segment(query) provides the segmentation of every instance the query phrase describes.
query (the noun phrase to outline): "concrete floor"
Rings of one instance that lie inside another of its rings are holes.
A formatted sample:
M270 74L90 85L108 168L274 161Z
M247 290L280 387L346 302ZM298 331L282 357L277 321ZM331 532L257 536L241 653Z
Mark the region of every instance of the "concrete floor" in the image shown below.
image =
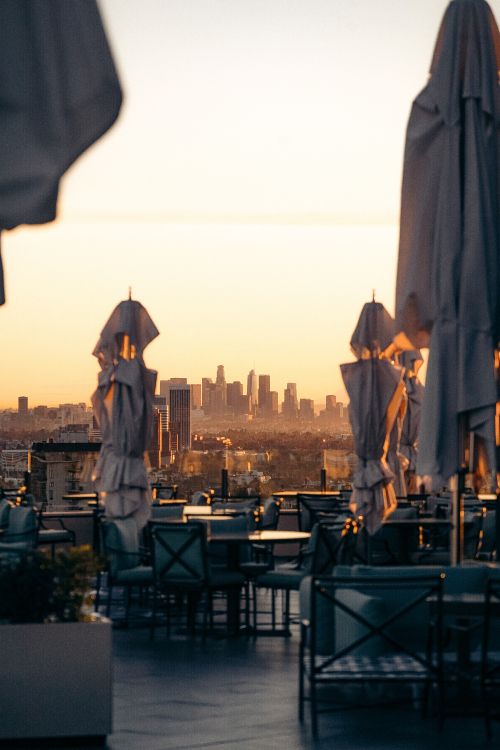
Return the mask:
M483 719L470 717L447 718L443 730L439 732L434 718L422 719L419 711L408 701L404 705L359 709L347 709L320 716L320 741L313 743L308 720L302 727L297 720L298 635L296 626L290 638L262 636L251 638L199 637L195 639L173 633L168 640L164 628L159 627L154 642L149 641L149 631L145 626L114 630L114 731L107 741L107 750L282 750L436 750L476 750L481 747L500 747L500 726L494 727L494 740L487 744ZM57 746L49 742L44 748ZM114 615L121 613L114 607ZM57 744L62 750L68 746Z
M167 640L163 632L159 631L156 642L150 643L146 630L115 631L115 691L114 732L107 742L109 750L192 750L204 748L212 750L300 750L307 748L325 748L339 750L391 749L396 750L446 750L473 750L487 745L482 719L468 717L447 719L443 731L439 733L434 718L422 719L420 713L409 704L404 706L349 710L323 715L320 719L320 739L316 744L312 741L308 721L302 728L297 720L297 693L298 639L296 632L290 639L263 637L248 639ZM496 727L491 748L500 744L500 727Z

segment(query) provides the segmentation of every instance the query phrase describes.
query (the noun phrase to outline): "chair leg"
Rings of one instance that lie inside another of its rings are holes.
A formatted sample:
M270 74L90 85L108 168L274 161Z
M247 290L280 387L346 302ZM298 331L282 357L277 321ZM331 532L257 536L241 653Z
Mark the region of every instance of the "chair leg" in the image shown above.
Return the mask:
M96 590L94 606L94 611L97 612L99 611L100 600L101 578L102 575L100 569L97 573L96 578Z
M290 625L290 592L287 588L284 593L285 601L285 621L284 625L285 633L289 635Z
M311 721L312 734L315 741L318 737L318 727L317 704L316 687L314 679L314 674L312 674L310 678L310 699Z
M110 617L111 606L112 600L112 595L113 587L111 583L109 583L109 578L108 580L108 595L106 609L106 617Z
M157 598L156 585L153 589L152 611L151 613L150 636L150 640L154 640L155 635L156 619Z
M128 627L129 623L129 618L131 602L132 594L132 586L128 583L126 587L125 600L125 627Z
M253 610L253 631L256 636L257 633L257 601L258 589L256 585L255 580L253 580L252 583Z
M275 631L276 629L276 621L275 600L275 596L276 592L275 589L271 589L271 604L272 626L272 630Z
M299 676L298 699L298 717L301 724L304 720L304 638L302 635L299 648Z

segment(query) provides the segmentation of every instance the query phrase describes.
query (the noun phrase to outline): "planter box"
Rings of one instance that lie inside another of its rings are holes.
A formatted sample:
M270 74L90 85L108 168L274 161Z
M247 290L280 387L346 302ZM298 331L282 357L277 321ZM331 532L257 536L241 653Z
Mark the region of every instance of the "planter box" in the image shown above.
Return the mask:
M41 624L0 625L0 704L1 708L0 741L19 739L73 737L103 737L112 731L112 653L111 622L105 621L97 623L65 623Z

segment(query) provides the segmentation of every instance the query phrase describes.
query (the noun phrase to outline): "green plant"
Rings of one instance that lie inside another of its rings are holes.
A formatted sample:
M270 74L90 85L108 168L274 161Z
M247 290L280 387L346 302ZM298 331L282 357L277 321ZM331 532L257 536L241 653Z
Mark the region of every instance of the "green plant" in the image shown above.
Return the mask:
M85 619L82 610L89 596L91 580L98 570L99 562L88 545L64 550L58 551L53 559L45 552L34 551L18 557L11 554L0 559L0 622L15 623L73 622Z

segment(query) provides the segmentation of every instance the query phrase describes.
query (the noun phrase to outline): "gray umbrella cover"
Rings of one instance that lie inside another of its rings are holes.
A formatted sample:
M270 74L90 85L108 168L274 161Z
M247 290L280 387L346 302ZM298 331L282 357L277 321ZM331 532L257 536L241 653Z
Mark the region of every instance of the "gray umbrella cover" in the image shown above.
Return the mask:
M398 359L404 373L403 380L405 385L407 397L407 407L401 430L399 452L406 460L405 473L412 474L416 472L422 400L423 400L424 387L417 377L417 365L422 362L422 356L418 350L402 352Z
M495 467L493 418L497 398L494 373L494 351L500 336L499 297L498 293L500 248L499 147L500 99L497 70L500 66L500 37L491 11L485 0L455 0L447 8L436 44L429 82L413 103L407 131L402 192L400 240L396 298L396 330L405 332L417 348L429 346L430 352L422 412L418 474L431 476L436 487L458 470L460 459L459 421L466 420L468 428L476 432L486 444L491 468Z
M38 224L52 221L55 217L60 178L77 157L104 133L113 124L120 110L122 95L115 68L95 0L3 0L0 4L0 160L0 229L10 229L22 224ZM4 303L3 276L0 260L0 304Z
M369 358L339 366L350 401L349 412L358 462L358 467L354 475L351 508L355 514L363 515L365 527L370 534L374 533L380 526L383 520L396 506L396 497L392 486L393 474L387 464L386 459L389 435L394 424L403 394L400 371L387 361L375 358Z
M392 343L394 336L394 320L381 303L373 301L368 303L364 304L355 329L350 342L351 349L358 359L369 354L377 356L385 351Z
M94 411L102 433L102 445L94 475L98 492L105 493L106 515L111 516L134 517L139 527L143 526L149 516L149 485L143 456L150 439L152 423L152 405L157 373L146 368L142 356L144 348L159 334L156 327L143 306L137 301L128 300L117 306L103 330L93 354L98 358L102 368L98 381L98 387L92 397ZM125 335L129 337L132 358L126 359L120 353Z

